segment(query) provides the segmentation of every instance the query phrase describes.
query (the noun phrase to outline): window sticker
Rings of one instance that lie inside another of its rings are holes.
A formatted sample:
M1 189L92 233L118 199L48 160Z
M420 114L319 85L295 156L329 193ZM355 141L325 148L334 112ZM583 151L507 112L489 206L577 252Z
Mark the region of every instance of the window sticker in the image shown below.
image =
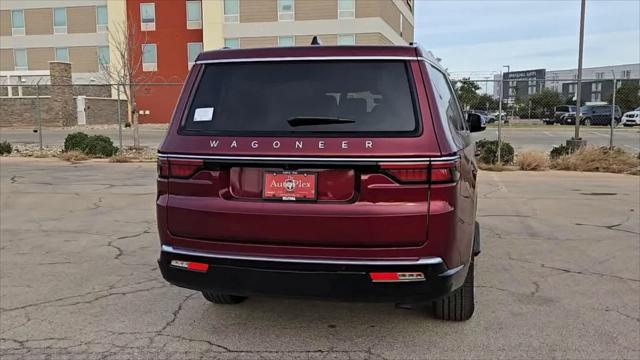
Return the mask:
M213 117L214 109L213 107L209 107L205 108L197 108L195 111L193 121L196 122L208 121L212 121Z

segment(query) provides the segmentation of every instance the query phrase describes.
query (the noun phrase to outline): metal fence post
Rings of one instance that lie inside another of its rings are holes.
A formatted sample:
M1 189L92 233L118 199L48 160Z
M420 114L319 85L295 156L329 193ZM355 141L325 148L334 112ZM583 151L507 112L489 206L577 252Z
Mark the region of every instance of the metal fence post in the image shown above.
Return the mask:
M119 152L122 153L123 149L122 131L121 112L120 91L120 84L117 84L117 106L118 126L119 146Z
M502 117L502 107L503 97L505 82L503 78L503 73L501 73L501 82L499 98L498 122L498 136L497 159L497 163L500 164L501 162L501 124L503 120Z
M613 76L613 86L612 107L612 113L611 117L609 146L610 150L613 150L614 144L613 146L614 128L615 124L616 104L616 98L617 84L615 72L616 71L612 70Z
M41 153L43 150L43 144L42 127L41 106L40 92L39 83L42 79L41 77L36 84L36 89L37 115L38 125L39 143L39 147Z

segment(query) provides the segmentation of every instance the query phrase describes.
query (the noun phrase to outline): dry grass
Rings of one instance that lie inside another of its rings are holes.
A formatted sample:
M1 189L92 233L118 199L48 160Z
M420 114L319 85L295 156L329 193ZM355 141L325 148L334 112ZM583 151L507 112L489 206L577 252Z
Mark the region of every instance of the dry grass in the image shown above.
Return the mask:
M552 162L552 168L559 170L565 170L591 172L606 172L615 173L640 174L640 159L633 155L619 149L609 150L606 148L588 147L579 150L572 154L562 156Z
M500 172L507 171L513 171L517 169L513 166L509 166L500 164L487 164L480 162L478 162L478 166L481 170L490 171Z
M523 151L525 152L518 153L516 157L516 163L517 167L521 170L530 171L543 171L549 169L550 163L548 156L544 153L539 151Z
M79 151L67 151L69 152L64 152L60 155L60 159L64 160L65 161L82 161L87 160L90 158L88 156L83 153Z
M125 155L121 154L117 154L109 158L109 162L114 163L128 163L132 161L133 159Z

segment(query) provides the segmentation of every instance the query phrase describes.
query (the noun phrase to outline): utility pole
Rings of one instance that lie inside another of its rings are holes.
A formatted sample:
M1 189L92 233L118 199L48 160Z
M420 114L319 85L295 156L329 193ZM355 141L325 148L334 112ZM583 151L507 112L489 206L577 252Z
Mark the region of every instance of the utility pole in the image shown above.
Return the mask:
M569 140L567 146L568 144L571 149L576 150L586 145L586 141L582 140L580 136L581 107L581 93L582 73L584 38L584 26L585 16L586 0L581 0L580 30L579 31L579 44L578 67L577 79L576 100L576 114L575 133L573 139Z

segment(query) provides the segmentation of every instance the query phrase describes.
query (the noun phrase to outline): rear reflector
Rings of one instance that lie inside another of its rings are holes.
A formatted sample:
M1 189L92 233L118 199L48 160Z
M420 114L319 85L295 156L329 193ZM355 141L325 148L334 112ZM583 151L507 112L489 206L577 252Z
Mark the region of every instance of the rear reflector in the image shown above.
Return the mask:
M425 281L424 273L420 272L373 272L369 274L372 282L404 282L421 281Z
M208 264L205 263L191 262L176 260L172 260L171 262L171 266L187 270L190 270L200 272L206 272L208 269Z

